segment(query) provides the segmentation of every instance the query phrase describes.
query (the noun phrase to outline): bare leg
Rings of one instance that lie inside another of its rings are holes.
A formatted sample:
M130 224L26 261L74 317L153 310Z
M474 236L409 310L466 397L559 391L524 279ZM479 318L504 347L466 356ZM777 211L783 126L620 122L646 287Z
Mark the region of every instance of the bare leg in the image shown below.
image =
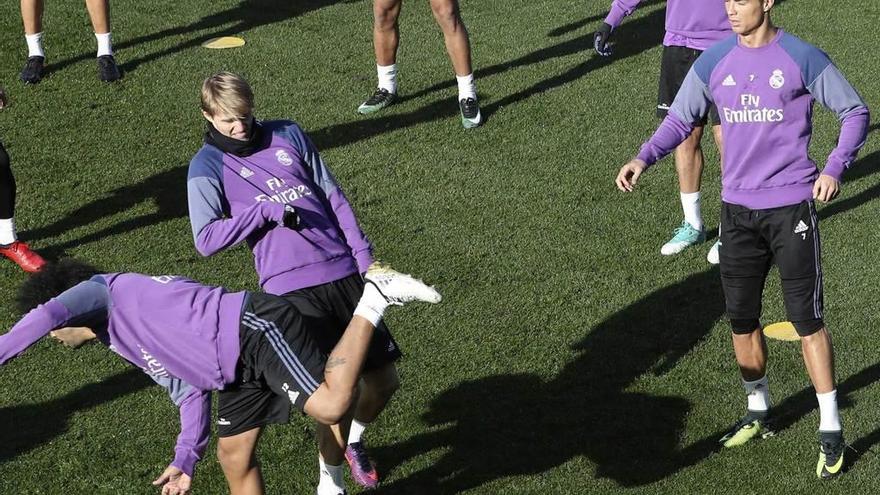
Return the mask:
M431 8L435 19L443 32L446 48L457 76L464 76L472 73L471 56L468 33L461 18L457 0L430 0Z
M401 0L374 0L373 7L374 22L373 27L373 34L374 48L377 64L383 66L395 64L396 60L396 55L399 44L399 36L398 19L401 8Z
M362 375L363 388L355 412L354 418L363 423L372 423L385 407L400 386L399 377L396 367L392 362L383 367Z
M110 15L109 0L86 0L86 5L95 34L102 34L110 32Z
M21 14L26 36L42 32L42 24L43 4L43 0L21 0L20 4Z
M229 437L222 437L218 439L218 458L228 483L231 495L263 495L265 490L259 464L256 457L256 446L262 430L258 427L237 435Z
M808 373L816 391L819 394L831 392L835 388L834 379L834 371L833 348L831 338L825 327L811 335L801 338L801 344L803 357Z
M679 188L681 193L692 193L700 191L704 160L700 143L703 133L703 126L693 128L694 129L690 136L675 149L674 156L676 169L679 181Z
M712 130L715 143L718 150L719 156L721 160L721 169L723 175L723 146L724 142L721 127L720 125L713 125Z
M766 343L763 336L762 329L758 328L748 334L733 334L733 344L737 362L741 372L742 378L747 381L757 381L766 375L767 352Z

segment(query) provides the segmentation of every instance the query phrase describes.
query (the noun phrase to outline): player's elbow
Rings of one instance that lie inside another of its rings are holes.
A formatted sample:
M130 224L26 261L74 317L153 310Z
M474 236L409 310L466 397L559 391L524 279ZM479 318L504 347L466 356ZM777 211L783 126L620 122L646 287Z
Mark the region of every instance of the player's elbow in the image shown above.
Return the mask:
M355 389L339 389L333 390L323 387L317 392L311 396L305 405L305 412L321 424L331 425L339 423L346 415L350 410L356 399L357 394Z

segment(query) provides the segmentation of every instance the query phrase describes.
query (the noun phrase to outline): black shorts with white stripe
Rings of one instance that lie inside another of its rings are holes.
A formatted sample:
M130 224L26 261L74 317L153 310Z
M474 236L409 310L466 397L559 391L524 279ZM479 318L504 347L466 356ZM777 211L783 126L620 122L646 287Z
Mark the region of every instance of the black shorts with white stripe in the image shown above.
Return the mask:
M803 337L823 328L823 289L820 234L815 206L811 200L797 204L775 208L754 210L739 205L722 203L720 238L720 270L728 316L733 321L760 321L762 292L767 275L773 263L778 267L787 317Z
M259 293L250 293L242 313L240 336L241 349L236 381L218 393L218 434L222 437L235 435L263 425L288 422L291 404L302 411L307 399L316 391L323 379L326 355L322 353L314 338L314 333L327 324L313 317L303 315L289 303L280 297Z

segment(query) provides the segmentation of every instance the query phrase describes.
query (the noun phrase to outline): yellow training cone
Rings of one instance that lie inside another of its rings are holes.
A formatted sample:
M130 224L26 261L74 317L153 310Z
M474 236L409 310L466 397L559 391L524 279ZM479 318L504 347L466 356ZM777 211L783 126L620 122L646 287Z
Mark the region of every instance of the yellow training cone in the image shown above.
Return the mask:
M213 38L204 42L201 46L210 49L222 49L240 47L245 44L245 40L239 37L226 36L226 37Z
M784 321L771 324L764 327L763 332L766 337L779 340L788 341L796 341L800 339L800 337L797 333L792 323L787 321Z

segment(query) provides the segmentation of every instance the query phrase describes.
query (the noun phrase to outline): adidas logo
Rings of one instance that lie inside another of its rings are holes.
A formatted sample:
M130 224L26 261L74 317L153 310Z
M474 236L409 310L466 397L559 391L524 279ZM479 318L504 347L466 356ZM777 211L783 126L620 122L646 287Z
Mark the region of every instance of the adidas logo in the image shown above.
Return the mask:
M240 173L240 176L244 178L248 178L254 175L254 172L249 169L246 167L242 167L242 168L239 173Z
M220 425L224 426L228 426L232 424L231 423L230 421L225 419L226 418L218 418L217 424Z
M728 74L726 78L722 81L722 86L735 86L736 84L735 80L734 79L731 74Z
M801 219L793 232L797 234L805 232L810 229L809 228Z

